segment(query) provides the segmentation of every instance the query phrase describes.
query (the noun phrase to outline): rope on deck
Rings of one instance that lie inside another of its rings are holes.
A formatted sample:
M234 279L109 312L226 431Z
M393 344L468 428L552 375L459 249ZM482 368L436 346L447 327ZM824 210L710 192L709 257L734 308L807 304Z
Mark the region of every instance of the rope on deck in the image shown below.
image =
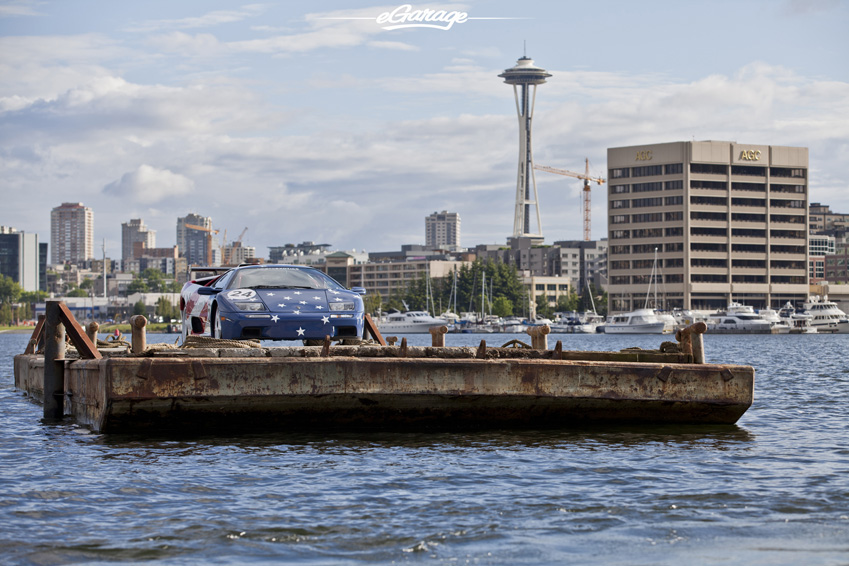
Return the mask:
M198 336L190 335L185 338L181 348L262 348L261 343L257 340L239 340L219 339L207 336Z

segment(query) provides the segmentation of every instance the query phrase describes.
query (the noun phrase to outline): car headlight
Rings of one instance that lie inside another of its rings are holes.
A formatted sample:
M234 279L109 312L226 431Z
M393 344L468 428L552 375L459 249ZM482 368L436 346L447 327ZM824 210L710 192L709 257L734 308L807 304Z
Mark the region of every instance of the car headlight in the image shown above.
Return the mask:
M266 309L265 305L260 302L236 302L235 305L239 310L244 311L265 311Z
M330 311L346 311L350 310L351 311L355 310L355 302L337 302L333 303L330 303Z

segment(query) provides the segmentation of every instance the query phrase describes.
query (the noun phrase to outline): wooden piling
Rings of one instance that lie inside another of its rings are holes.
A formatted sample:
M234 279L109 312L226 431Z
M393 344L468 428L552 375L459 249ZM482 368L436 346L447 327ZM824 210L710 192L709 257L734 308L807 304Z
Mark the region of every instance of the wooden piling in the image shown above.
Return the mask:
M64 365L66 342L65 327L61 320L61 301L47 300L46 305L46 312L44 330L44 365L43 388L43 415L45 419L54 420L62 420L64 413Z

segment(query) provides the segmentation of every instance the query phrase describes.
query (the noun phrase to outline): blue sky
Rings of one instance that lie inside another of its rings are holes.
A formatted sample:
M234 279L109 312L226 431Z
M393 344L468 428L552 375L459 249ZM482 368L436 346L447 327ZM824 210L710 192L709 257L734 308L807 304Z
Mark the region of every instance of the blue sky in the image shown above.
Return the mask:
M512 231L518 138L512 89L496 77L524 52L554 75L538 89L534 127L535 162L580 172L587 157L593 174L606 177L606 148L693 139L810 147L810 201L828 203L834 211L849 212L849 33L849 2L842 0L777 1L513 2L493 1L415 4L411 7L466 12L470 19L449 29L382 29L374 19L400 4L332 1L252 3L178 0L137 2L0 0L0 223L49 238L49 209L67 200L93 207L97 248L105 238L108 256L120 258L120 223L140 217L157 232L157 246L174 245L176 217L192 212L211 216L216 227L233 239L247 226L244 241L266 257L270 246L311 240L342 249L387 251L406 243L424 243L424 217L437 210L457 211L462 219L462 244L503 243ZM582 238L580 181L540 172L537 177L545 241ZM605 188L593 190L593 238L606 236Z

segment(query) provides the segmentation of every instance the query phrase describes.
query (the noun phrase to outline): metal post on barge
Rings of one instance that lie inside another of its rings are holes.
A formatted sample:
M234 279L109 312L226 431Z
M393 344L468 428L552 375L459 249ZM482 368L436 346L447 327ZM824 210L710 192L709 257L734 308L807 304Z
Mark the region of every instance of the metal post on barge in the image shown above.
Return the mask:
M66 338L65 327L61 319L61 301L47 300L46 305L46 312L44 332L44 362L43 385L43 415L45 419L56 420L62 420L64 413L64 374L65 344Z
M130 318L130 321L132 330L131 345L132 354L141 354L146 348L146 332L145 327L148 321L143 315L135 315Z

